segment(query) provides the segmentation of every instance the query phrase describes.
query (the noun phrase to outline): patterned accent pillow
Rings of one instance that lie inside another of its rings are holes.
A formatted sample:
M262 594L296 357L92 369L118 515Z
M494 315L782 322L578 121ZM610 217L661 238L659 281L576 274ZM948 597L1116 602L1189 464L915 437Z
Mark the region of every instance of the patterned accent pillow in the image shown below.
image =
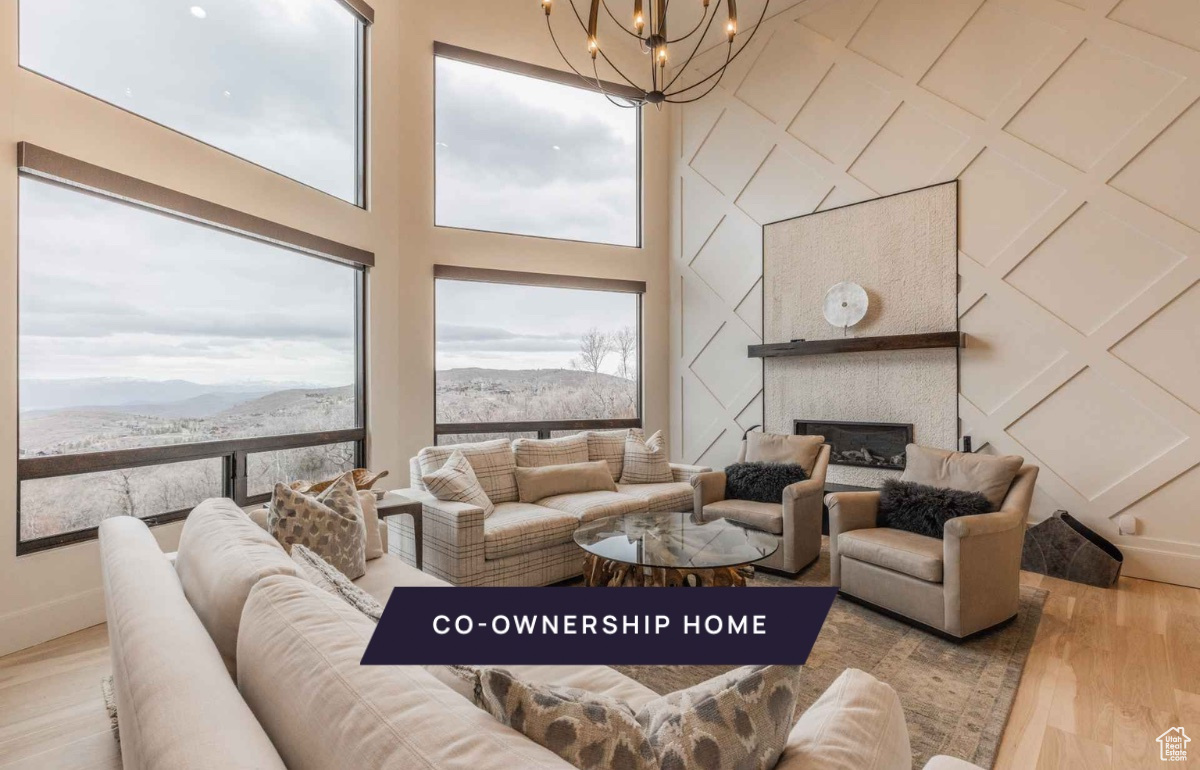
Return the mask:
M646 735L628 706L605 696L569 687L522 682L504 669L480 668L477 672L476 697L478 704L499 721L513 728L582 770L659 770L659 766Z
M620 482L626 484L668 483L673 481L673 475L669 463L667 442L661 431L657 431L648 439L644 440L632 434L626 437L624 451L623 466Z
M481 485L470 464L461 451L454 451L441 468L431 473L423 475L422 480L427 490L439 500L451 502L460 502L476 506L483 509L485 518L493 514L495 507Z
M485 493L493 503L514 502L519 499L514 473L516 464L510 440L496 439L491 441L436 447L426 447L419 451L417 458L421 475L429 474L441 468L453 452L460 450L470 464Z
M608 463L614 481L619 481L622 476L625 440L628 436L634 435L640 438L644 438L644 431L640 428L601 431L590 431L586 433L588 449L588 461L604 460Z
M371 595L355 585L343 574L307 547L297 544L292 547L291 556L307 579L315 585L345 600L352 606L377 623L383 613L383 606Z
M512 445L517 467L538 467L589 462L587 435L581 433L564 437L544 440L521 438L514 440Z
M303 545L311 549L351 580L361 577L366 572L366 534L363 514L360 507L351 473L341 477L318 497L300 493L283 484L275 484L267 520L267 531L290 552L293 545Z
M693 687L666 695L648 703L637 713L637 721L645 729L662 770L683 770L687 768L737 768L741 770L769 770L776 765L785 747L793 725L802 666L747 666L714 678Z

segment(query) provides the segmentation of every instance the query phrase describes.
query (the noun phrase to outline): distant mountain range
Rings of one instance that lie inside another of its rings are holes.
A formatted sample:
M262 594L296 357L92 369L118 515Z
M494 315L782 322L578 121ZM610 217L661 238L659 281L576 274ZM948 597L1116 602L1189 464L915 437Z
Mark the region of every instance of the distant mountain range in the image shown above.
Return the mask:
M193 410L199 413L164 413L163 416L205 416L226 407L216 408L220 402L227 406L256 396L281 390L317 387L309 383L256 381L222 384L204 384L183 380L154 381L128 378L82 378L78 379L22 379L19 383L20 407L22 411L92 407L136 407L140 410L152 405L180 405L192 399L200 399L190 407L179 406L185 411ZM205 397L222 399L204 401Z

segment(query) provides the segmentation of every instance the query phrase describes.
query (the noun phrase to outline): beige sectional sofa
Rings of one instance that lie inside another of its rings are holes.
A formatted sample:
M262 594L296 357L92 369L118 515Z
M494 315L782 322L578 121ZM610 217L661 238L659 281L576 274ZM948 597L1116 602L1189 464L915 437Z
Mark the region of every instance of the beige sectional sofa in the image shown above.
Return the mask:
M595 431L550 440L506 439L426 448L410 461L410 488L403 493L423 502L423 570L457 586L542 586L582 575L582 553L573 540L574 531L583 523L605 516L644 512L692 511L694 502L693 479L711 468L671 463L671 481L643 484L622 484L618 452L628 431ZM608 460L617 491L595 491L558 495L530 502L520 502L515 475L517 468ZM439 468L456 449L464 454L496 510L487 518L479 506L438 500L426 491L421 476ZM402 532L408 533L407 523L401 523Z
M210 500L200 505L186 521L174 567L143 522L127 516L106 520L100 527L101 554L123 762L127 770L275 769L320 770L348 767L376 770L508 770L515 768L570 770L571 766L475 706L441 667L364 667L359 662L375 625L349 604L305 580L282 548L229 500ZM798 720L778 769L911 769L911 753L902 710L894 691L863 672L848 671ZM637 682L605 666L513 666L521 677L583 688L639 705L656 695ZM394 586L445 585L386 554L368 562L368 573L355 583L385 602ZM939 768L972 768L949 760L935 760Z

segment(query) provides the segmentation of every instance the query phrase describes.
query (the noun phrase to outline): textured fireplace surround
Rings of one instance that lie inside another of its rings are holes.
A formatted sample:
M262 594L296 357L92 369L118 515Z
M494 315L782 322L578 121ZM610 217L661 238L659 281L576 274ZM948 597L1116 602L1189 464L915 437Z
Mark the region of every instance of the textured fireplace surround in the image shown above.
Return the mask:
M764 342L932 333L957 330L957 182L950 182L766 225L764 232ZM917 443L951 450L958 447L958 352L957 348L883 351L763 359L765 430L776 433L793 433L795 420L859 422L912 425ZM829 325L822 315L822 300L829 287L841 281L855 281L867 290L871 306L864 320L845 332ZM830 464L829 482L875 486L899 472L895 469Z

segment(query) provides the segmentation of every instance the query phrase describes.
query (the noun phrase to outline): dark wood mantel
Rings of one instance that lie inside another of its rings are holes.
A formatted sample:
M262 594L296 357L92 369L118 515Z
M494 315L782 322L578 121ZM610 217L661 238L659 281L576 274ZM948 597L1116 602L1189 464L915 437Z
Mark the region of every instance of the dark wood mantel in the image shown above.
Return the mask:
M955 331L947 332L867 337L851 337L754 345L748 346L748 357L760 358L870 352L879 351L965 347L965 335Z

